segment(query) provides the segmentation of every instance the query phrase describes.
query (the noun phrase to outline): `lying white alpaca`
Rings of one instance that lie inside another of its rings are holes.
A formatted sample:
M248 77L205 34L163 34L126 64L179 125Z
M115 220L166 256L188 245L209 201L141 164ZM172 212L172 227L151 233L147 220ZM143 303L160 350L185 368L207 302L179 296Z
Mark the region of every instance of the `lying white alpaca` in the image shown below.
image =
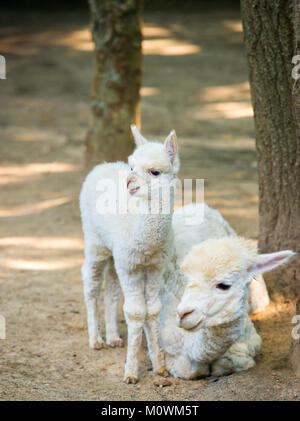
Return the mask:
M281 264L285 263L294 253L288 250L275 253L258 255L256 248L251 241L235 236L205 240L192 248L185 258L179 270L174 261L166 275L166 280L163 296L163 310L160 316L160 333L162 345L165 352L167 370L174 376L186 379L192 379L200 376L215 375L222 375L247 369L255 365L254 357L261 347L261 340L254 327L248 315L248 302L249 284L255 275L271 270ZM215 229L211 224L210 232Z
M207 239L217 238L221 238L229 236L238 236L232 228L217 210L210 207L204 203L202 204L190 204L180 208L174 212L172 221L176 254L176 261L179 266L187 254L193 246ZM250 296L249 303L250 305L249 310L251 314L257 313L264 310L270 301L265 282L262 275L258 273L249 285ZM186 225L187 218L193 218L193 225Z
M138 378L138 357L144 326L148 345L149 353L154 371L160 374L166 374L164 356L160 347L158 329L158 317L161 307L161 303L159 295L163 271L166 264L173 252L172 218L173 190L169 188L170 210L153 214L149 210L149 199L171 183L178 171L179 165L175 131L171 132L164 143L146 141L133 125L132 130L137 148L128 160L129 165L121 162L98 165L93 169L84 182L80 196L80 207L84 234L85 258L82 273L88 321L89 343L92 348L99 349L104 346L99 327L99 293L104 271L106 271L105 301L106 343L110 346L122 345L117 328L117 310L120 291L118 277L124 297L124 311L128 329L128 343L124 382L135 383ZM99 192L99 181L108 180L117 186L127 183L128 192L131 196L130 201L138 207L138 213L130 212L123 214L119 211L118 191L112 200L117 206L112 212L99 214L99 205L108 198L106 192Z

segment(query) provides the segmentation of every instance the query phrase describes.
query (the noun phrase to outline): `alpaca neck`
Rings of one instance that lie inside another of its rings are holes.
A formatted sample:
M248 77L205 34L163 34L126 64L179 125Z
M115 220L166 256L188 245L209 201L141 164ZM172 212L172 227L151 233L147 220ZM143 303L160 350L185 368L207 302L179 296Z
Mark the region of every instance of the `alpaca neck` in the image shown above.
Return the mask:
M135 233L134 238L136 243L140 244L143 249L157 248L157 245L165 243L169 238L172 232L171 228L173 209L173 196L171 196L169 209L164 209L162 206L162 201L160 197L157 206L151 208L151 201L145 200L140 201L139 211L135 227Z
M239 317L239 318L229 323L225 323L221 325L202 329L196 333L193 334L189 346L189 356L192 360L210 363L220 358L227 350L239 337L242 329L243 317Z

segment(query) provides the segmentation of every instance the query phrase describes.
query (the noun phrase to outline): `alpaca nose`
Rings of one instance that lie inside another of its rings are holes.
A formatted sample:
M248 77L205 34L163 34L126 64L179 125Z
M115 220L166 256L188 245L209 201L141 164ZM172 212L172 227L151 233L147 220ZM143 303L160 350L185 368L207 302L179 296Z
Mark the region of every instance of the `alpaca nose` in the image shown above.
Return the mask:
M195 311L193 310L189 311L187 311L180 316L180 320L182 320L188 316L189 315L193 313Z
M127 189L129 186L129 184L135 181L136 181L136 177L135 176L131 174L131 175L127 177Z
M178 309L177 312L179 316L180 320L180 325L181 323L187 316L192 314L193 312L194 314L194 309Z

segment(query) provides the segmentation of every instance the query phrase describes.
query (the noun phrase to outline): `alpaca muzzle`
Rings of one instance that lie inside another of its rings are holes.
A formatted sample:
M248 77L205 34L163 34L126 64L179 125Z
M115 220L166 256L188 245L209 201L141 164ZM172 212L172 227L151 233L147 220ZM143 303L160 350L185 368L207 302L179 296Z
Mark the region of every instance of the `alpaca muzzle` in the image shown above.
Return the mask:
M129 186L132 182L133 183L137 181L137 175L133 173L131 173L127 178L127 188L129 188Z
M136 176L131 174L127 179L127 189L128 189L130 194L132 195L137 192L138 189L139 191L140 186L134 185L137 181L137 177Z

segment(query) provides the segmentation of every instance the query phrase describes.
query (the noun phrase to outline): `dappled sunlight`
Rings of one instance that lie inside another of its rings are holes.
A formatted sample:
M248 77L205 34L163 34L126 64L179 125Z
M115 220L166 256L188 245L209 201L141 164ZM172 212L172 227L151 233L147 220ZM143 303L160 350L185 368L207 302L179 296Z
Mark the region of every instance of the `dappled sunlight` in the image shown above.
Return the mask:
M221 134L218 139L212 139L214 140L203 138L201 136L201 147L206 147L213 150L218 149L225 149L232 150L230 149L243 150L255 150L255 144L254 139L250 137L240 136L236 136L229 134ZM185 147L193 148L197 148L199 145L199 138L195 137L183 138L181 136L181 142L184 142Z
M36 55L40 53L42 47L47 46L58 46L71 48L74 50L86 52L95 50L90 29L87 27L82 29L73 31L46 31L30 34L16 34L5 37L1 43L1 52L19 55ZM155 39L147 39L143 41L143 53L147 55L152 54L171 56L174 55L180 55L193 54L201 51L201 47L187 42L172 38L173 31L163 27L151 24L145 24L142 29L143 36L147 38L161 38Z
M236 209L240 208L244 209L245 207L245 202L243 203L242 204L239 198L225 198L220 195L216 196L214 195L215 199L214 200L218 202L218 207L223 207L223 209L233 208ZM255 210L256 208L258 201L258 197L257 195L249 196L251 195L247 196L247 205L255 206ZM208 195L206 196L211 196L209 195ZM249 207L246 208L249 209Z
M38 213L51 208L63 205L72 201L72 197L64 197L60 198L41 201L36 203L30 204L26 204L18 206L14 206L0 209L0 217L4 218L7 217L24 216Z
M56 31L46 31L35 34L24 34L22 33L9 36L4 38L1 42L1 52L19 55L37 55L40 51L40 47L44 45L51 45L51 39L52 43L59 33Z
M11 269L20 270L43 271L49 271L67 269L73 268L82 265L83 261L83 258L56 258L55 261L43 260L34 260L12 259L9 258L5 259L1 259L1 264L4 268Z
M235 200L236 196L240 200L240 193L246 194L248 199L253 200L257 200L258 194L258 187L255 181L251 182L247 181L242 183L235 184L235 188L231 181L228 182L227 175L225 180L219 178L219 182L214 185L214 188L210 188L204 193L212 198L215 198L227 200ZM226 188L223 187L224 180L226 184ZM233 190L236 193L233 196ZM222 187L220 191L221 185Z
M159 26L151 24L144 24L142 31L144 37L170 37L172 34L172 32L166 28Z
M173 55L181 55L194 53L200 51L200 47L171 38L166 39L162 39L147 39L143 41L143 50L144 54ZM69 47L81 51L93 51L94 45L89 28L88 28L58 36L53 40L48 40L52 44ZM171 31L165 28L157 26L152 26L145 25L143 29L143 35L146 37L170 37L172 33Z
M91 32L89 28L85 28L85 29L74 31L68 34L62 36L55 40L55 45L58 45L70 47L76 50L83 51L92 51L94 48L94 44L92 40L92 37Z
M91 37L91 33L89 28L73 31L47 31L31 34L18 34L6 37L1 42L1 53L11 53L19 55L35 55L39 53L42 47L47 46L65 46L81 51L92 51L94 47Z
M243 42L243 29L241 20L224 20L222 23L225 28L231 31L231 33L225 35L226 42L229 44L242 44Z
M37 55L40 50L39 46L33 41L32 37L25 34L19 35L9 36L1 39L1 54L11 54L27 56L33 55Z
M140 95L143 97L158 95L160 91L158 88L152 87L141 87L140 91Z
M224 20L222 23L224 27L231 30L231 31L240 33L243 32L243 29L241 20L234 19L236 20Z
M142 30L143 36L147 38L156 37L163 37L156 39L147 39L143 40L142 45L144 54L149 55L153 54L170 56L175 55L193 54L201 51L201 47L190 43L171 38L172 33L173 32L163 27L145 24ZM49 40L51 44L66 46L81 51L93 51L94 46L89 28L88 28L72 32L64 35L56 36L55 41Z
M178 40L174 38L164 39L145 40L143 43L143 53L146 55L165 55L163 56L181 55L192 54L200 52L202 49L202 47L193 44Z
M203 105L200 110L196 111L194 114L194 118L199 120L219 118L232 119L253 117L253 109L250 103L242 101L244 102L226 102L210 104Z
M226 101L239 100L237 101L244 100L251 100L250 93L250 86L248 81L246 81L238 84L215 86L204 88L200 95L200 100L204 102Z
M36 249L47 249L70 250L83 250L83 240L79 237L69 238L65 237L33 237L8 237L0 238L0 247L6 247L10 246L17 247L30 247Z
M62 173L75 171L78 169L76 165L67 163L59 162L53 162L51 163L40 163L22 164L10 166L4 165L0 166L0 184L6 184L24 181L24 178L28 177L32 177L43 174Z
M20 132L12 134L13 138L14 141L25 142L47 141L47 140L51 141L55 139L56 144L58 141L63 142L65 141L65 136L61 134L57 133L53 133L45 130L45 129L41 130L34 128L28 131L24 130Z
M216 118L216 117L229 119L246 118L253 117L253 109L251 104L250 87L249 82L247 81L237 84L221 86L214 86L205 88L200 94L200 101L205 103L195 112L194 117L199 120Z
M37 174L50 173L57 173L74 171L78 168L73 164L58 162L53 162L51 163L42 163L20 164L17 166L4 166L0 167L0 176L5 175L16 175L29 176Z
M230 216L246 218L256 220L258 211L256 206L249 207L245 208L244 207L236 208L237 207L230 208L226 207L218 206L218 210L226 217ZM217 202L219 203L218 199Z

